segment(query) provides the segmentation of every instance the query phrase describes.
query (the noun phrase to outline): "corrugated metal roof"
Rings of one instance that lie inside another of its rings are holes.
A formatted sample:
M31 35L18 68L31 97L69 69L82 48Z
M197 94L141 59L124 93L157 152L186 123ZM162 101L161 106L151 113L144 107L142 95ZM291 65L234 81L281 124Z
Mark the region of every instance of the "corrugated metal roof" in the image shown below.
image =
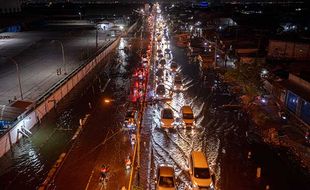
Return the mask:
M0 105L0 121L5 121L14 122L25 110L25 109L13 107L4 105Z

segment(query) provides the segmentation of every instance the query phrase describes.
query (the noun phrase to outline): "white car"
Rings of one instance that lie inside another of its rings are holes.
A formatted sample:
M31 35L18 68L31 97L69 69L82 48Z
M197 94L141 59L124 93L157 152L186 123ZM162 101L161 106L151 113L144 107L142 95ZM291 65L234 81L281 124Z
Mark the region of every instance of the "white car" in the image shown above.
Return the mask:
M161 127L164 128L173 128L174 120L174 116L173 112L170 108L166 108L162 110L161 113Z
M159 84L156 89L156 96L159 98L164 98L165 96L166 90L164 85L163 84Z
M213 185L211 177L211 174L207 160L204 154L200 151L193 151L190 156L189 164L190 168L189 172L192 183L193 189L213 189Z
M193 112L190 106L184 106L181 108L181 112L183 124L186 128L189 127L194 128L195 124L195 119L193 113Z
M170 166L168 166L162 165L158 167L157 172L157 178L155 182L156 186L156 190L176 190L176 184L175 179L174 168Z

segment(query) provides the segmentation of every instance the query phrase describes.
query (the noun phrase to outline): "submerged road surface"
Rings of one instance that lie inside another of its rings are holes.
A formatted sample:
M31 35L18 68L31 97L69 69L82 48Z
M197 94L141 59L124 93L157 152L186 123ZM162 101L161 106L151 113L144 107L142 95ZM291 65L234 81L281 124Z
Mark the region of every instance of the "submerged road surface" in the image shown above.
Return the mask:
M214 176L216 189L231 190L244 190L265 189L268 185L270 189L292 190L295 189L307 189L310 185L310 178L300 168L289 161L285 152L281 152L274 150L258 141L251 136L246 137L246 132L249 126L249 119L245 114L240 111L228 111L219 109L220 106L226 104L238 104L237 98L232 94L228 93L227 89L227 85L220 81L217 73L213 71L206 73L204 78L198 66L190 62L188 58L186 49L176 47L172 43L162 46L162 52L166 48L170 48L173 56L173 60L179 65L176 73L171 72L169 63L170 59L166 57L167 63L164 70L168 73L163 82L167 90L166 95L171 97L171 101L160 101L148 106L145 112L144 120L141 137L144 148L141 153L144 158L152 162L144 162L140 170L139 180L135 184L143 189L155 189L156 170L160 164L167 164L174 167L179 189L191 189L192 185L189 174L189 156L192 151L202 151L206 155L211 171ZM181 115L180 110L183 105L188 105L193 109L196 125L194 129L185 129L179 122ZM163 129L160 122L161 112L163 108L169 108L174 111L174 129ZM182 76L183 91L177 92L172 90L175 75ZM156 87L155 76L153 76L153 82L150 83L150 94L154 94ZM258 166L261 168L261 178L257 179L256 174ZM155 73L158 64L154 64L153 73ZM248 152L252 153L248 159ZM156 56L154 60L160 59Z

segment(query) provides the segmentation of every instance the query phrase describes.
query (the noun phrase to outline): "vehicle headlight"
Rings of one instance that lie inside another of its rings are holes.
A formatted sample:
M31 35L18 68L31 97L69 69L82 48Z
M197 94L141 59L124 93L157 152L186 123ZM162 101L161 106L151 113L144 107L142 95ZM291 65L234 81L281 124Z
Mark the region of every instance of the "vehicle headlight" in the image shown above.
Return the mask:
M214 186L212 182L210 185L211 190L212 189L214 189Z
M193 188L198 188L198 185L195 183L192 184Z

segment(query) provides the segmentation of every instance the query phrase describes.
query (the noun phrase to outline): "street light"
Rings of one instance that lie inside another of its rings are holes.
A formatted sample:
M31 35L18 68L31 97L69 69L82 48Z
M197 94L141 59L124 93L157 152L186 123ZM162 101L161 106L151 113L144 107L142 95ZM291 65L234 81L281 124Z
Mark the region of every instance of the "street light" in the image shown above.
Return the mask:
M103 98L105 99L103 100L105 104L111 104L109 103L116 101L113 99L107 98Z
M8 59L16 65L17 76L18 82L20 93L21 100L23 100L23 96L21 83L20 76L19 66L16 60L10 57L5 56L1 56L4 57Z
M63 43L59 40L54 40L51 42L58 42L60 44L62 52L63 62L64 71L64 75L67 75L66 67L65 60L65 56Z

